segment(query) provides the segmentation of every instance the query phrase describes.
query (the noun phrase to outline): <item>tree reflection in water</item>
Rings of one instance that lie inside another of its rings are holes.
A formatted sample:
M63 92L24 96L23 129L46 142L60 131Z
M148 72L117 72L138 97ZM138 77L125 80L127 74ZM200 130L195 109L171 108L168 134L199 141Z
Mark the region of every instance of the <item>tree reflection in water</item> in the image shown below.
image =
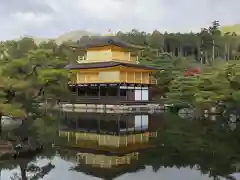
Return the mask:
M15 159L13 158L2 160L0 160L0 172L5 169L13 170L20 168L20 173L14 172L10 178L12 180L36 180L41 179L51 171L55 166L51 163L51 159L55 156L55 150L49 148L49 143L52 144L52 141L55 137L56 128L55 121L56 118L53 119L49 117L44 117L40 119L36 119L33 124L33 121L29 120L24 121L24 123L19 127L10 131L2 131L1 135L1 139L7 141L11 141L14 146L17 142L21 142L25 139L33 139L40 140L40 142L43 142L47 149L39 154L31 154L24 158L19 158ZM36 164L40 159L48 159L49 162L44 165L40 166Z
M231 129L227 120L222 117L218 117L215 121L205 120L190 120L182 119L175 115L171 114L162 114L158 115L153 115L150 121L161 121L157 138L153 140L156 147L145 151L141 151L137 160L129 167L123 170L119 175L129 172L135 172L143 169L147 166L151 166L156 173L161 167L170 168L174 167L179 168L188 167L197 169L204 174L207 174L214 179L218 179L221 177L228 179L235 179L230 175L240 170L236 166L240 161L240 137L239 124L235 124L235 128ZM56 141L60 141L56 130L58 118L53 117L49 119L47 118L38 119L34 124L31 124L29 129L33 132L34 136L38 138L43 142L49 144ZM49 173L54 166L51 163L51 158L55 156L55 149L44 151L44 153L52 152L47 157L49 160L49 164L46 164L46 167L36 167L32 164L36 159L25 160L21 162L15 161L13 163L9 161L9 167L5 168L16 168L16 165L20 166L26 172L21 172L21 176L16 176L15 179L27 180L27 173L34 174L31 180L40 179L45 174ZM71 150L64 151L58 148L58 154L62 159L76 163L76 153L77 155L78 150ZM95 169L93 168L80 167L76 165L76 167L72 167L72 170L78 171L87 174L88 174ZM108 178L106 173L105 179Z
M230 178L229 174L236 172L236 167L232 164L238 163L240 159L239 148L240 133L239 132L239 125L236 125L236 129L232 130L228 125L228 122L223 119L218 119L215 121L204 120L198 121L188 121L178 118L174 115L166 115L162 126L158 132L157 143L158 147L148 153L145 153L142 157L142 161L151 166L156 171L162 167L178 167L176 168L186 167L197 168L204 174L208 174L216 179L220 176Z

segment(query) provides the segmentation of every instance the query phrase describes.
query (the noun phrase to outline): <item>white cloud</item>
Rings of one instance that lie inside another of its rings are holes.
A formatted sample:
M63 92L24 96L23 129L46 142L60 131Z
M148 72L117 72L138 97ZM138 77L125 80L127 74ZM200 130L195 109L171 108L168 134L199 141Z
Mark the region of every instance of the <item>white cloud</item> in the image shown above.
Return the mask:
M155 0L147 0L149 1L143 0L122 1L120 0L100 0L102 1L96 0L80 0L82 1L78 1L78 5L85 13L94 18L98 19L115 21L128 18L130 19L135 18L133 19L149 20L158 18L162 16L164 11L165 10L161 8L161 3Z
M48 23L52 21L50 20L53 20L53 17L51 15L47 14L38 14L40 15L35 14L32 12L27 12L25 13L21 12L17 12L15 13L14 13L10 15L13 19L13 20L17 22L21 22L22 25L26 25L28 26L30 24L39 26L43 26Z
M124 6L127 4L125 3L120 1L106 0L100 0L102 1L96 0L81 0L83 1L78 1L78 5L80 9L85 10L83 11L91 17L94 18L101 20L113 20L117 18L122 15L123 16L125 15L124 12L128 7Z
M127 31L133 28L141 30L150 31L157 29L161 31L184 31L197 30L208 25L214 20L219 20L221 24L225 24L240 23L240 12L238 9L240 6L240 0L127 0L71 0L26 0L22 3L16 0L2 0L0 8L0 18L1 22L0 39L5 39L14 38L21 35L28 34L36 36L57 36L70 30L83 29L98 32L105 32L110 28L114 31L122 30Z

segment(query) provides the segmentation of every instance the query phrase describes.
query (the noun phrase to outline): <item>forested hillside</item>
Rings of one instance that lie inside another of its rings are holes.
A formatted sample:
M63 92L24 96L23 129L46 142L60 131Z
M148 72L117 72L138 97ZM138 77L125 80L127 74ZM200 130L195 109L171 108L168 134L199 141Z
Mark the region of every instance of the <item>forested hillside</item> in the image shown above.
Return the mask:
M202 60L203 63L210 63L214 59L221 58L226 60L235 59L240 59L240 37L234 32L228 32L222 33L220 30L220 25L218 21L214 21L210 27L204 28L198 33L184 33L186 34L176 33L177 34L167 32L163 33L156 30L151 34L148 34L144 32L140 32L137 30L133 30L130 32L125 34L120 32L116 35L132 43L149 47L151 51L157 54L165 52L169 53L174 56L183 57L187 57L191 56L198 61Z

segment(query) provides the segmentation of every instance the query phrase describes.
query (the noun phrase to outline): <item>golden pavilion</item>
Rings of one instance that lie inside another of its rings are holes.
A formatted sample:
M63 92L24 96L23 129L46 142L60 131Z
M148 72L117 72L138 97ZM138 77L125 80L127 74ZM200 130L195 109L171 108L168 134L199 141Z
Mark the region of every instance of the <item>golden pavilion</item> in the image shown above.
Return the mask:
M78 55L78 59L76 63L67 65L66 68L70 70L71 74L71 81L70 83L71 89L76 98L77 102L84 103L92 103L115 104L149 103L152 99L151 94L151 87L157 84L157 82L153 77L153 73L160 70L157 68L140 64L139 59L141 52L144 48L139 46L137 46L121 40L114 36L104 36L102 37L94 37L85 42L80 45L73 45L71 46Z

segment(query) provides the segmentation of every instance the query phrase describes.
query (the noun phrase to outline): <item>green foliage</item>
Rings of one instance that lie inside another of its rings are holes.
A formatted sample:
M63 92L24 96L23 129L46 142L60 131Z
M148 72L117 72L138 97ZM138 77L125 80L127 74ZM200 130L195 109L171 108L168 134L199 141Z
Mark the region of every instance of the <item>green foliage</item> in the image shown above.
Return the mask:
M169 93L167 93L167 96L170 103L181 103L186 102L191 103L195 98L195 94L198 93L198 89L197 87L200 81L199 77L197 76L183 77L185 76L179 76L172 81L169 88Z
M4 54L0 62L1 67L0 68L0 114L7 114L13 116L25 116L34 109L28 107L33 105L28 104L36 102L40 99L45 100L50 98L54 101L59 100L61 94L67 95L68 91L67 85L68 83L68 76L64 66L68 63L68 59L64 52L62 47L51 41L47 43L41 43L38 47L31 38L23 38L22 40L16 41L8 41L1 44L0 52Z
M239 35L240 33L240 24L233 24L235 25L225 26L221 27L220 29L223 33L230 32L232 33L235 32Z
M52 117L43 117L36 119L33 123L32 128L36 131L34 131L37 135L37 139L39 139L41 143L44 143L46 145L52 145L54 139L56 135L56 124L57 120Z
M0 110L2 114L5 114L11 116L22 117L26 117L26 113L22 108L21 104L13 103L7 103L3 102L5 103L0 104Z
M200 75L200 79L201 81L197 86L198 90L199 89L198 93L196 93L195 97L197 103L207 103L216 102L220 101L227 100L230 98L231 98L231 91L230 84L228 80L224 71L224 66L222 69L221 67L218 69L212 69L211 72L208 72L207 70Z
M155 75L159 83L158 88L159 94L164 95L169 92L168 96L172 99L179 97L179 101L185 100L189 102L200 103L204 102L208 103L221 100L232 99L238 102L239 76L238 69L238 64L232 64L224 60L239 58L240 46L240 38L233 33L229 33L221 34L219 27L220 25L218 21L214 21L208 28L203 28L200 33L190 33L186 34L176 33L165 33L163 34L156 30L151 34L134 29L130 32L124 33L120 32L116 35L122 39L145 47L140 58L141 63L160 67L164 71L158 71ZM28 114L29 102L33 103L39 100L44 101L48 99L57 100L63 96L67 97L69 93L67 89L68 79L68 73L62 68L70 62L76 64L77 52L72 51L69 47L67 42L61 45L57 44L53 41L43 42L37 45L32 38L24 38L18 41L8 41L0 43L0 96L2 107L2 113L6 113L6 109L14 109L15 105L25 113L15 113L18 114ZM197 77L184 77L183 74L188 68L199 66L204 67L204 73ZM217 59L222 59L223 68L215 65L221 61ZM81 41L86 41L88 37L84 36ZM9 108L10 104L14 108ZM7 114L16 114L10 112Z
M179 100L191 103L196 105L205 104L212 104L216 103L220 101L232 101L239 102L239 94L240 86L239 82L240 62L238 61L229 61L227 62L216 63L211 66L209 66L202 68L202 72L200 75L192 76L180 76L173 80L170 85L170 90L168 94L167 94L170 102Z
M141 45L147 47L144 53L148 53L150 48L153 54L166 52L178 57L188 57L190 56L198 62L205 64L212 63L213 60L221 58L226 60L233 59L238 59L239 57L238 53L240 52L240 36L236 36L236 34L232 32L228 32L222 33L220 30L220 23L217 21L213 21L211 25L207 28L203 28L200 33L187 33L183 34L179 33L167 33L167 32L163 34L156 30L151 33L140 32L134 28L131 32L125 33L120 32L116 35L134 44Z
M182 57L172 57L172 55L168 53L159 53L158 56L150 58L148 61L146 59L142 58L141 60L143 64L159 67L161 70L155 73L154 75L158 82L158 90L159 95L165 95L165 93L169 91L169 85L176 77L181 76L183 75L185 71L191 68L198 66L197 62L191 59Z
M204 174L208 174L214 177L227 176L237 170L231 165L239 160L238 150L234 145L238 140L239 136L235 136L239 129L230 130L228 126L220 121L212 122L214 121L187 121L178 117L177 115L167 114L162 119L161 127L158 132L158 136L157 141L158 147L150 152L143 155L140 159L154 166L155 171L159 170L162 167L189 167L193 168L197 166L200 171Z

